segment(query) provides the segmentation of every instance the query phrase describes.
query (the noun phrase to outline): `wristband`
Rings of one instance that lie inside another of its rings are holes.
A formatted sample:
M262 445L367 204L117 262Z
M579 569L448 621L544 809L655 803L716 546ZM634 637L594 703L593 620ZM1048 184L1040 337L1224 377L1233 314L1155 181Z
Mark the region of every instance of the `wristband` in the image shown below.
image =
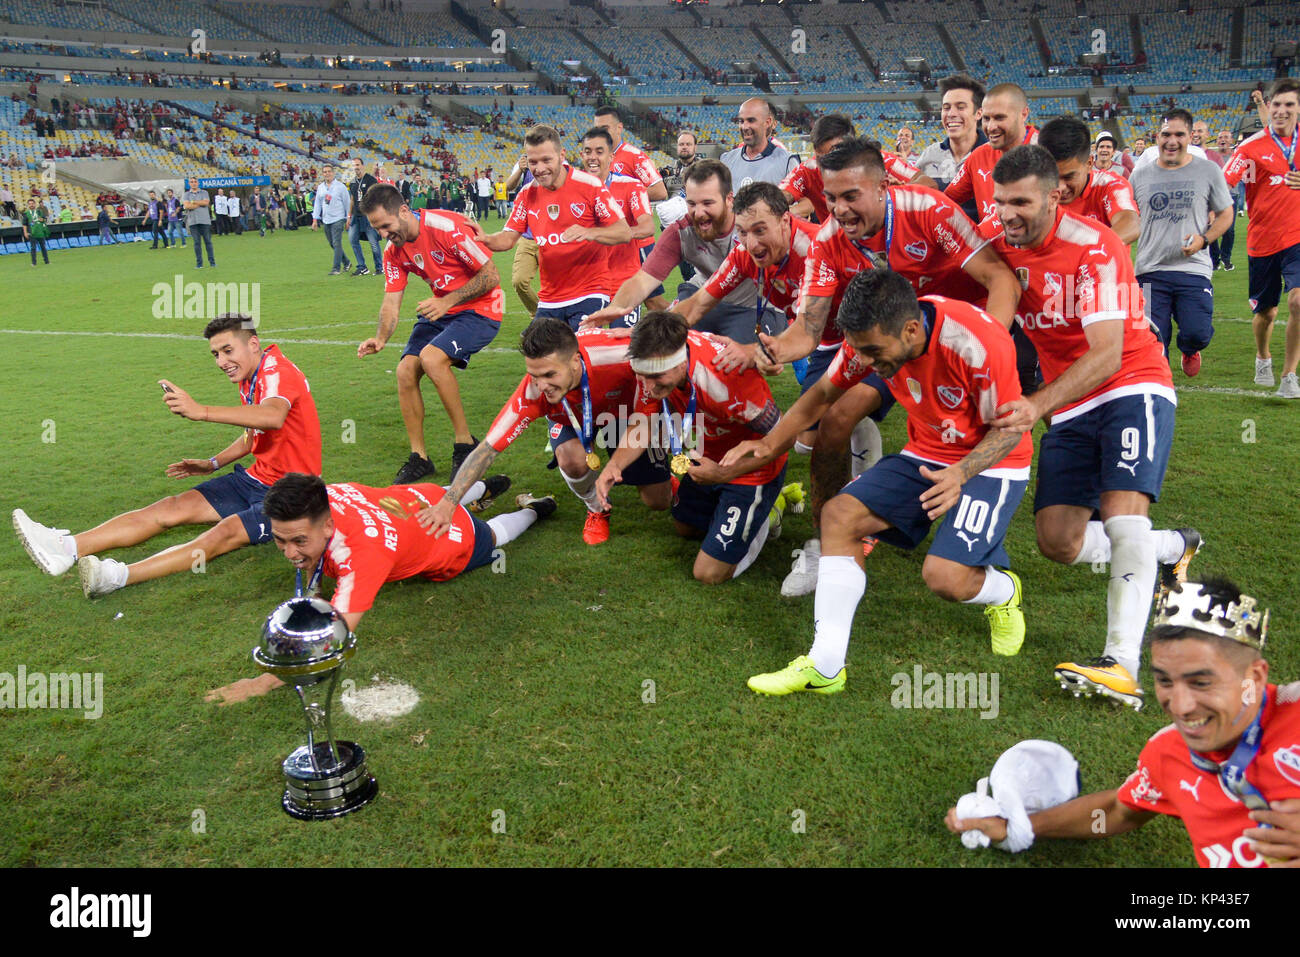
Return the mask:
M212 457L208 460L212 466L212 472L219 470L220 466L217 457Z

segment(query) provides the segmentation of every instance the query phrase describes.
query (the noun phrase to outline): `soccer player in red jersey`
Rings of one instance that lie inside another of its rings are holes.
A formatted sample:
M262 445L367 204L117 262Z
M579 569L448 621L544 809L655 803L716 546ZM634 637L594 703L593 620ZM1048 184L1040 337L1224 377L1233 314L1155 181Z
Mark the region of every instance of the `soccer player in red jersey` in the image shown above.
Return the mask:
M1026 433L1046 414L1052 422L1040 445L1034 509L1039 548L1046 557L1065 564L1110 564L1107 637L1103 654L1094 660L1058 664L1055 677L1069 690L1097 692L1139 709L1144 698L1137 677L1140 649L1160 564L1166 584L1183 576L1202 539L1194 529L1153 531L1148 511L1160 493L1173 439L1176 398L1163 348L1144 315L1144 304L1127 247L1105 225L1073 216L1058 206L1059 172L1050 154L1039 146L1023 146L1003 155L994 172L998 223L991 218L980 227L994 232L994 247L1018 275L1023 289L1015 318L1038 349L1045 383L1041 391L1001 404L995 426Z
M1092 143L1088 126L1075 117L1060 116L1046 123L1040 131L1038 143L1051 154L1056 162L1060 176L1060 203L1068 212L1106 224L1127 245L1132 245L1138 238L1140 231L1139 213L1132 187L1124 176L1089 168Z
M645 254L654 244L654 225L652 212L645 188L635 177L615 172L610 167L613 140L605 129L596 127L585 133L582 142L582 158L588 172L602 182L621 208L631 231L632 240L624 245L611 247L609 251L606 294L611 298L625 282L640 270ZM633 325L638 314L636 310L610 324L614 327L625 327Z
M584 317L608 304L607 282L608 248L625 244L632 238L621 208L598 179L565 163L560 134L549 126L533 126L525 136L525 157L534 179L519 191L510 217L501 232L478 237L494 253L512 249L525 231L531 229L538 248L541 288L535 317L561 318L576 330Z
M739 576L757 558L769 533L771 513L782 487L787 457L783 452L757 465L751 462L727 469L718 464L735 444L767 434L781 417L764 376L753 368L723 372L713 360L723 348L723 340L706 333L690 331L681 316L671 312L651 311L634 326L627 352L638 381L637 404L638 422L630 424L595 484L599 503L606 507L611 487L625 479L626 472L653 443L668 448L681 483L671 510L679 536L705 539L694 561L693 577L711 585Z
M981 219L996 212L993 196L992 170L1003 153L1019 145L1037 143L1038 132L1028 121L1028 100L1022 88L1013 83L1002 83L990 89L985 96L982 107L982 123L987 142L980 145L968 156L945 191L949 198L960 205L973 198L977 201Z
M418 576L441 582L492 562L494 549L517 539L535 522L554 513L555 499L520 496L520 509L483 522L459 506L445 535L431 535L429 512L446 494L442 487L430 484L395 485L380 489L352 483L326 485L319 477L296 473L283 477L267 493L265 508L275 543L298 571L305 592L312 593L323 575L336 580L330 601L354 632L363 614L372 607L382 584Z
M379 353L389 341L397 325L409 275L414 274L429 283L432 296L419 302L408 342L398 362L396 374L400 407L411 450L394 481L407 484L437 471L427 454L424 433L424 404L420 389L420 376L427 375L434 384L453 429L452 475L477 442L471 433L453 368L466 368L470 358L493 340L499 331L504 308L504 294L490 252L474 236L476 231L462 214L444 210L412 211L395 186L377 183L361 199L360 212L387 243L384 252L385 291L376 334L358 345L358 358Z
M597 444L616 449L626 423L632 420L637 386L627 353L628 339L602 330L584 330L575 334L565 322L542 318L523 331L520 345L527 373L500 411L483 442L469 456L445 498L436 506L434 526L439 534L449 521L454 507L501 453L537 419L549 419L551 446L564 481L588 509L582 535L588 546L605 542L610 534L610 509L599 502L595 489L599 465L592 462ZM647 448L642 456L623 471L623 482L640 487L641 500L651 509L664 510L671 505L672 493L666 456L660 448Z
M1025 635L1019 578L1010 572L1003 539L1027 485L1032 454L1031 436L991 427L999 403L1018 398L1014 348L1007 329L976 306L937 296L916 297L913 287L897 271L871 269L856 274L847 287L839 313L846 340L828 374L796 403L785 420L763 440L737 446L723 464L742 464L750 453L763 461L790 445L796 432L875 368L908 416L908 441L900 454L886 456L856 478L825 505L815 603L815 636L811 650L780 671L751 677L748 686L759 694L782 695L804 690L828 695L843 690L846 679L845 659L854 615L866 588L861 539L869 535L909 550L924 542L935 520L952 512L937 531L921 571L927 586L945 600L986 605L994 654L1017 655Z
M233 472L201 483L190 490L118 516L77 535L35 523L19 508L13 512L13 525L28 554L46 573L59 576L77 564L85 597L104 595L123 587L178 572L201 569L213 558L249 544L262 544L271 541L269 526L260 506L268 487L288 471L319 473L321 469L321 431L315 404L303 373L273 345L263 349L252 318L243 314L225 314L210 321L204 331L217 367L239 388L239 406L205 406L168 380L160 380L167 409L183 418L243 427L238 439L209 459L185 459L167 466L166 474L176 479L209 474L250 454L255 457L250 469L236 464ZM131 564L96 557L101 551L135 545L177 525L209 524L214 526L197 538Z
M1300 682L1282 685L1268 683L1269 664L1261 655L1267 633L1268 613L1230 581L1184 582L1161 597L1148 641L1158 703L1173 722L1151 736L1141 751L1135 771L1116 789L1093 793L1028 815L1029 838L1102 839L1131 831L1164 814L1180 819L1186 829L1197 865L1209 868L1300 867ZM977 828L998 843L1007 840L1008 820L1001 817L960 819L951 807L944 822L954 834Z
M1283 287L1285 282L1288 316L1283 372L1277 395L1286 398L1300 398L1300 378L1296 378L1300 359L1300 181L1297 126L1300 115L1300 81L1282 78L1274 84L1267 102L1269 120L1265 129L1241 142L1223 171L1230 188L1245 182L1249 219L1247 242L1249 269L1249 293L1257 350L1255 383L1272 386L1274 378L1269 344Z
M603 105L595 110L593 126L605 129L609 134L614 144L611 168L617 174L635 177L645 186L650 200L656 202L667 199L667 189L657 168L645 152L624 140L625 128L617 108Z

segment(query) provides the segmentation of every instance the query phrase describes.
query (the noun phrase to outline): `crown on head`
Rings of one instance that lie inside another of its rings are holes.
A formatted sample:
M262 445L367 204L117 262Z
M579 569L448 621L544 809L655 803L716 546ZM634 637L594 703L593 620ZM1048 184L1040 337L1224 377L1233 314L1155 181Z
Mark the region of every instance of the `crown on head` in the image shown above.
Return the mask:
M1168 626L1188 628L1230 639L1260 650L1264 647L1268 627L1269 609L1258 609L1256 599L1243 593L1237 602L1224 603L1196 582L1178 583L1162 594L1157 604L1153 627Z

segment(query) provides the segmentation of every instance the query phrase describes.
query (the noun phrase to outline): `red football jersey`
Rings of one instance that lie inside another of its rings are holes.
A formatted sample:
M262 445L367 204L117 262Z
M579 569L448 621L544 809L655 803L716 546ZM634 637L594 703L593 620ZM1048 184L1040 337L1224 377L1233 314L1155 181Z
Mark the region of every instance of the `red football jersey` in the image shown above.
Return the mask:
M802 162L791 170L779 185L780 189L792 198L792 203L802 199L809 199L819 223L825 223L829 216L829 210L824 197L821 172L815 156Z
M662 181L662 177L652 161L646 153L624 140L615 149L611 163L611 171L618 174L634 177L648 188Z
M1293 148L1300 143L1300 127L1282 144L1293 149L1291 166L1266 129L1240 143L1223 171L1229 187L1245 182L1247 204L1250 212L1247 239L1247 253L1254 257L1267 256L1300 244L1300 190L1292 189L1285 184L1285 174L1300 163L1300 151Z
M1107 226L1072 215L1058 206L1056 222L1037 248L1013 247L1005 241L1000 223L990 218L979 226L984 235L994 235L993 247L1016 274L1022 288L1015 318L1036 348L1045 382L1053 382L1089 349L1084 329L1093 322L1118 319L1124 322L1124 342L1120 368L1093 391L1052 413L1053 422L1065 421L1115 398L1136 394L1155 394L1176 403L1169 364L1160 342L1144 315L1144 303L1128 248Z
M399 246L387 243L384 252L385 292L405 291L410 273L415 273L428 282L435 295L441 297L457 290L477 274L491 259L491 252L474 238L463 215L447 210L422 210L418 213L420 229L417 239ZM504 294L499 284L492 291L457 306L449 315L472 310L499 323L503 317Z
M725 454L742 441L760 439L775 426L780 416L765 377L754 368L739 372L723 373L713 365L713 360L725 347L726 341L711 334L691 330L688 334L688 384L685 390L675 389L666 400L672 413L684 414L690 400L690 383L694 383L696 394L696 434L701 436L701 454L715 462L721 461ZM785 466L787 455L783 455L761 468L732 480L733 485L764 485L776 478ZM661 400L650 399L637 389L637 411L659 422L662 415Z
M928 346L922 355L904 364L887 382L898 403L906 410L908 438L902 454L949 466L963 459L985 436L998 407L1021 396L1014 343L1007 329L981 309L968 303L939 296L922 296L919 300L930 326ZM826 373L833 385L847 390L874 370L846 340ZM1000 478L1028 479L1033 450L1031 435L1026 432L1012 451L987 474Z
M907 185L921 172L900 155L891 151L881 150L888 181L892 184L899 185Z
M271 485L290 471L320 476L322 467L322 441L318 413L307 381L299 369L281 353L276 345L264 349L264 355L252 387L253 393L250 399L248 382L239 385L241 400L245 405L259 405L270 398L278 397L289 402L290 410L282 428L264 430L252 429L252 453L256 461L246 470L250 476L267 485Z
M1258 827L1238 795L1230 793L1216 774L1198 769L1191 761L1188 745L1172 723L1151 736L1141 752L1135 772L1118 788L1117 799L1134 810L1167 814L1181 819L1189 835L1197 865L1212 868L1269 866L1243 835L1244 830ZM1300 797L1300 682L1283 686L1269 685L1262 721L1262 736L1256 757L1247 769L1244 777L1271 803ZM1230 750L1204 755L1216 763L1229 759Z
M566 181L556 190L543 189L535 179L520 190L505 228L522 234L530 229L537 243L540 278L539 306L558 307L572 304L590 296L605 294L610 247L592 241L562 242L561 237L570 226L595 227L609 226L623 218L623 210L600 181L586 172L565 164Z
M1093 169L1083 192L1064 208L1072 214L1094 220L1110 227L1115 214L1122 211L1139 212L1132 187L1125 177Z
M652 213L646 189L638 179L611 172L606 182L606 188L622 208L624 216L630 227L635 228L639 218ZM641 268L640 249L654 244L654 236L649 236L616 246L608 247L608 267L607 292L611 297L623 283Z
M832 217L818 231L806 259L804 276L800 293L800 302L809 297L832 297L830 317L823 330L820 345L832 347L843 341L843 333L835 322L843 292L854 274L873 266L866 253L853 242L847 239L837 221Z
M422 484L377 488L351 483L327 485L330 510L335 530L326 548L323 572L337 582L330 601L341 614L369 611L382 584L419 575L435 581L449 580L464 570L474 552L475 532L472 518L464 506L457 506L448 532L440 538L427 534L414 517L419 510L438 503L446 492L440 485Z
M614 337L608 330L596 329L577 333L579 351L587 371L595 434L617 420L627 420L636 400L636 379L627 356L628 337ZM540 417L562 424L570 424L564 404L550 404L529 376L525 375L516 390L499 412L485 439L497 453L502 451L525 431L529 424ZM566 395L569 407L581 425L583 414L581 385Z
M971 152L959 169L956 176L945 190L946 195L959 206L973 198L977 201L980 218L995 214L992 173L1003 152L995 149L986 141ZM1037 143L1038 130L1031 125L1026 128L1025 138L1020 145Z
M757 283L760 300L785 311L788 321L793 321L797 313L806 260L819 227L813 223L793 217L789 252L781 263L767 266L760 270L746 249L738 244L734 246L703 288L709 295L720 301L729 293L747 280Z

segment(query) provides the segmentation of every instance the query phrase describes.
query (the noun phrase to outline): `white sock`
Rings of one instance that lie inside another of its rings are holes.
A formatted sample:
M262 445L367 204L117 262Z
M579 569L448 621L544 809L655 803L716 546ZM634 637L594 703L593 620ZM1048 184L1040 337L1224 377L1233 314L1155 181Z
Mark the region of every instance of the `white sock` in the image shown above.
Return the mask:
M103 559L101 566L101 574L107 583L112 585L115 590L126 586L129 579L129 565L113 559Z
M1153 597L1157 573L1155 542L1149 517L1135 515L1123 515L1110 518L1103 525L1111 542L1111 572L1108 587L1108 626L1105 653L1120 663L1136 678L1138 673L1141 645Z
M1173 564L1181 558L1186 548L1187 543L1181 533L1171 530L1158 530L1151 532L1155 542L1156 559L1159 564Z
M732 578L737 578L755 561L762 549L768 537L771 526L770 516L765 519L763 525L751 541L749 548L742 559L734 568Z
M812 446L807 445L800 441L796 440L793 446L793 450L796 454L805 455L811 454Z
M583 501L590 512L602 512L595 489L598 473L594 470L589 469L584 475L576 479L560 470L566 483L574 494Z
M516 511L496 516L486 522L493 531L496 546L503 546L517 538L537 521L538 515L536 511L530 508L522 508Z
M60 538L60 544L67 555L75 561L79 558L75 541L75 537L71 535L62 535Z
M866 575L852 556L822 556L818 565L818 582L815 597L815 637L809 655L818 671L825 677L833 677L844 667L854 614L866 588Z
M1078 554L1071 564L1076 565L1080 564L1109 563L1111 559L1111 542L1101 521L1089 521L1086 526L1083 544Z
M486 491L486 485L481 481L476 481L466 492L458 504L467 506L478 500Z
M987 605L995 605L1004 603L1012 598L1014 594L1014 582L1005 572L991 565L985 567L985 577L984 582L978 594L964 603L969 603Z
M851 455L850 471L851 477L856 478L881 459L883 452L882 438L877 423L868 417L861 420L852 432L850 441Z

